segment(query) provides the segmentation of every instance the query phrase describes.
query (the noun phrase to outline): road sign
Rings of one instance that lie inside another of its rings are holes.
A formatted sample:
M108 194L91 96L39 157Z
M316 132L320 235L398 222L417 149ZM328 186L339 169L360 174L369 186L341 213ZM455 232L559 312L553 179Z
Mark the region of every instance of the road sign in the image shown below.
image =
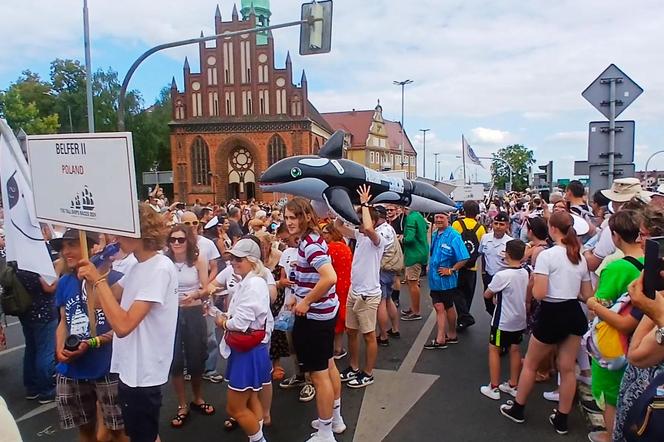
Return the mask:
M143 185L156 185L157 183L162 184L173 184L173 171L158 171L156 172L142 172L142 181Z
M605 165L599 165L591 166L589 172L589 195L593 194L598 190L607 189L611 187L608 172L608 165L604 164ZM614 170L615 179L635 176L635 164L616 164Z
M604 121L589 122L588 161L591 164L608 164L609 139L609 123ZM634 159L635 125L635 121L615 121L615 163L632 163Z
M29 164L32 178L36 216L39 221L85 230L108 233L131 237L140 237L140 226L132 137L130 132L110 133L41 135L28 137Z
M470 200L480 201L484 199L484 189L482 185L465 185L456 187L452 193L453 196L453 200L458 202Z
M333 2L330 0L315 1L303 4L301 11L301 19L310 21L301 25L300 38L300 55L308 55L326 53L330 52L331 48L332 18Z
M643 93L643 89L616 66L612 63L604 72L583 91L582 96L608 119L610 119L610 79L616 79L616 98L615 117L619 116L637 97Z
M589 175L589 162L587 161L578 161L578 160L574 162L574 175L578 176L581 175Z

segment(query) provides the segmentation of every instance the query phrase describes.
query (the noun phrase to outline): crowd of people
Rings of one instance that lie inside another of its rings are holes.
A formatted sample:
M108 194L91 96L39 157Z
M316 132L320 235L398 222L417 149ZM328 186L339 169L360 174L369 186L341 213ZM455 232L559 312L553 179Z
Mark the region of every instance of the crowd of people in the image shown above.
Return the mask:
M663 440L661 408L647 406L664 397L664 292L650 298L643 293L644 249L646 240L664 235L664 194L645 191L636 179L616 179L611 188L587 196L583 184L573 180L562 193L513 192L485 202L465 201L457 213L427 215L394 205L373 205L370 186L358 188L360 226L351 225L330 214L316 214L309 201L298 197L272 204L234 200L220 204L170 204L159 190L140 206L141 239L86 232L87 260L78 230L44 229L59 278L51 284L38 275L18 269L15 276L32 296L32 304L19 316L25 337L23 376L27 400L56 403L62 429L78 430L81 440L152 442L158 439L163 388L173 388L178 408L168 411L172 428L183 427L194 413L204 419L218 413L213 400L203 397L203 382L228 383L224 429L241 429L252 442L266 441L264 429L272 425L271 410L274 382L281 389L298 389L301 403L315 400L318 418L311 422L311 441L332 441L347 429L342 414L343 385L357 390L372 385L379 347L401 338L400 321L422 321L421 282L425 277L436 320L436 331L423 349L443 350L462 341L464 331L480 322L471 312L478 279L483 284L482 309L489 316L487 385L479 385L477 393L498 401L504 393L509 399L496 410L516 424L526 422L526 405L535 383L557 377L558 388L543 397L558 404L548 418L556 433L568 433L567 418L573 408L577 382L588 384L607 428L587 435L590 441L631 441L637 430L654 440ZM509 358L509 374L501 377L501 355ZM525 337L529 340L523 358L521 352Z

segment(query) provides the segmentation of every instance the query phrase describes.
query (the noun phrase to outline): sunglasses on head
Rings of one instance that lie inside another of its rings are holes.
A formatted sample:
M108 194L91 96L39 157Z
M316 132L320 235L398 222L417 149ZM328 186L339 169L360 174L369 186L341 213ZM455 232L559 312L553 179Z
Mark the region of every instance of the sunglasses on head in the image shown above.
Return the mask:
M186 221L182 224L189 226L197 226L199 225L199 221Z
M186 241L186 237L169 237L169 243L173 243L184 244Z

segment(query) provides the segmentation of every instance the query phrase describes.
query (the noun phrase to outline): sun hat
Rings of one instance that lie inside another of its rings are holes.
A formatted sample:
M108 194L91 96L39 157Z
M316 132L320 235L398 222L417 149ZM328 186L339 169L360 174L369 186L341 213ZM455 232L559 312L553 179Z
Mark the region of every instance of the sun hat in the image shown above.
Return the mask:
M652 196L652 192L645 191L642 187L639 179L635 178L620 178L614 180L610 189L601 190L601 193L610 200L616 202L626 202L637 196L643 196L648 197Z

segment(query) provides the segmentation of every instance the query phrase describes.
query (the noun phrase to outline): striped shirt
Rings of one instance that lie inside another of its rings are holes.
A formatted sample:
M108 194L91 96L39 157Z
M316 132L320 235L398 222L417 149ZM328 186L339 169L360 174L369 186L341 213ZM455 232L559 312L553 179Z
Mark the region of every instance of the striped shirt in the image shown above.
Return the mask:
M315 233L310 233L301 240L298 249L298 255L294 272L295 274L295 287L294 292L299 301L303 300L321 279L317 269L326 264L331 264L331 260L328 254L327 244L319 234ZM316 302L312 303L307 314L308 319L323 321L329 320L335 318L339 307L339 303L336 294L336 289L333 285L326 295L325 295Z

